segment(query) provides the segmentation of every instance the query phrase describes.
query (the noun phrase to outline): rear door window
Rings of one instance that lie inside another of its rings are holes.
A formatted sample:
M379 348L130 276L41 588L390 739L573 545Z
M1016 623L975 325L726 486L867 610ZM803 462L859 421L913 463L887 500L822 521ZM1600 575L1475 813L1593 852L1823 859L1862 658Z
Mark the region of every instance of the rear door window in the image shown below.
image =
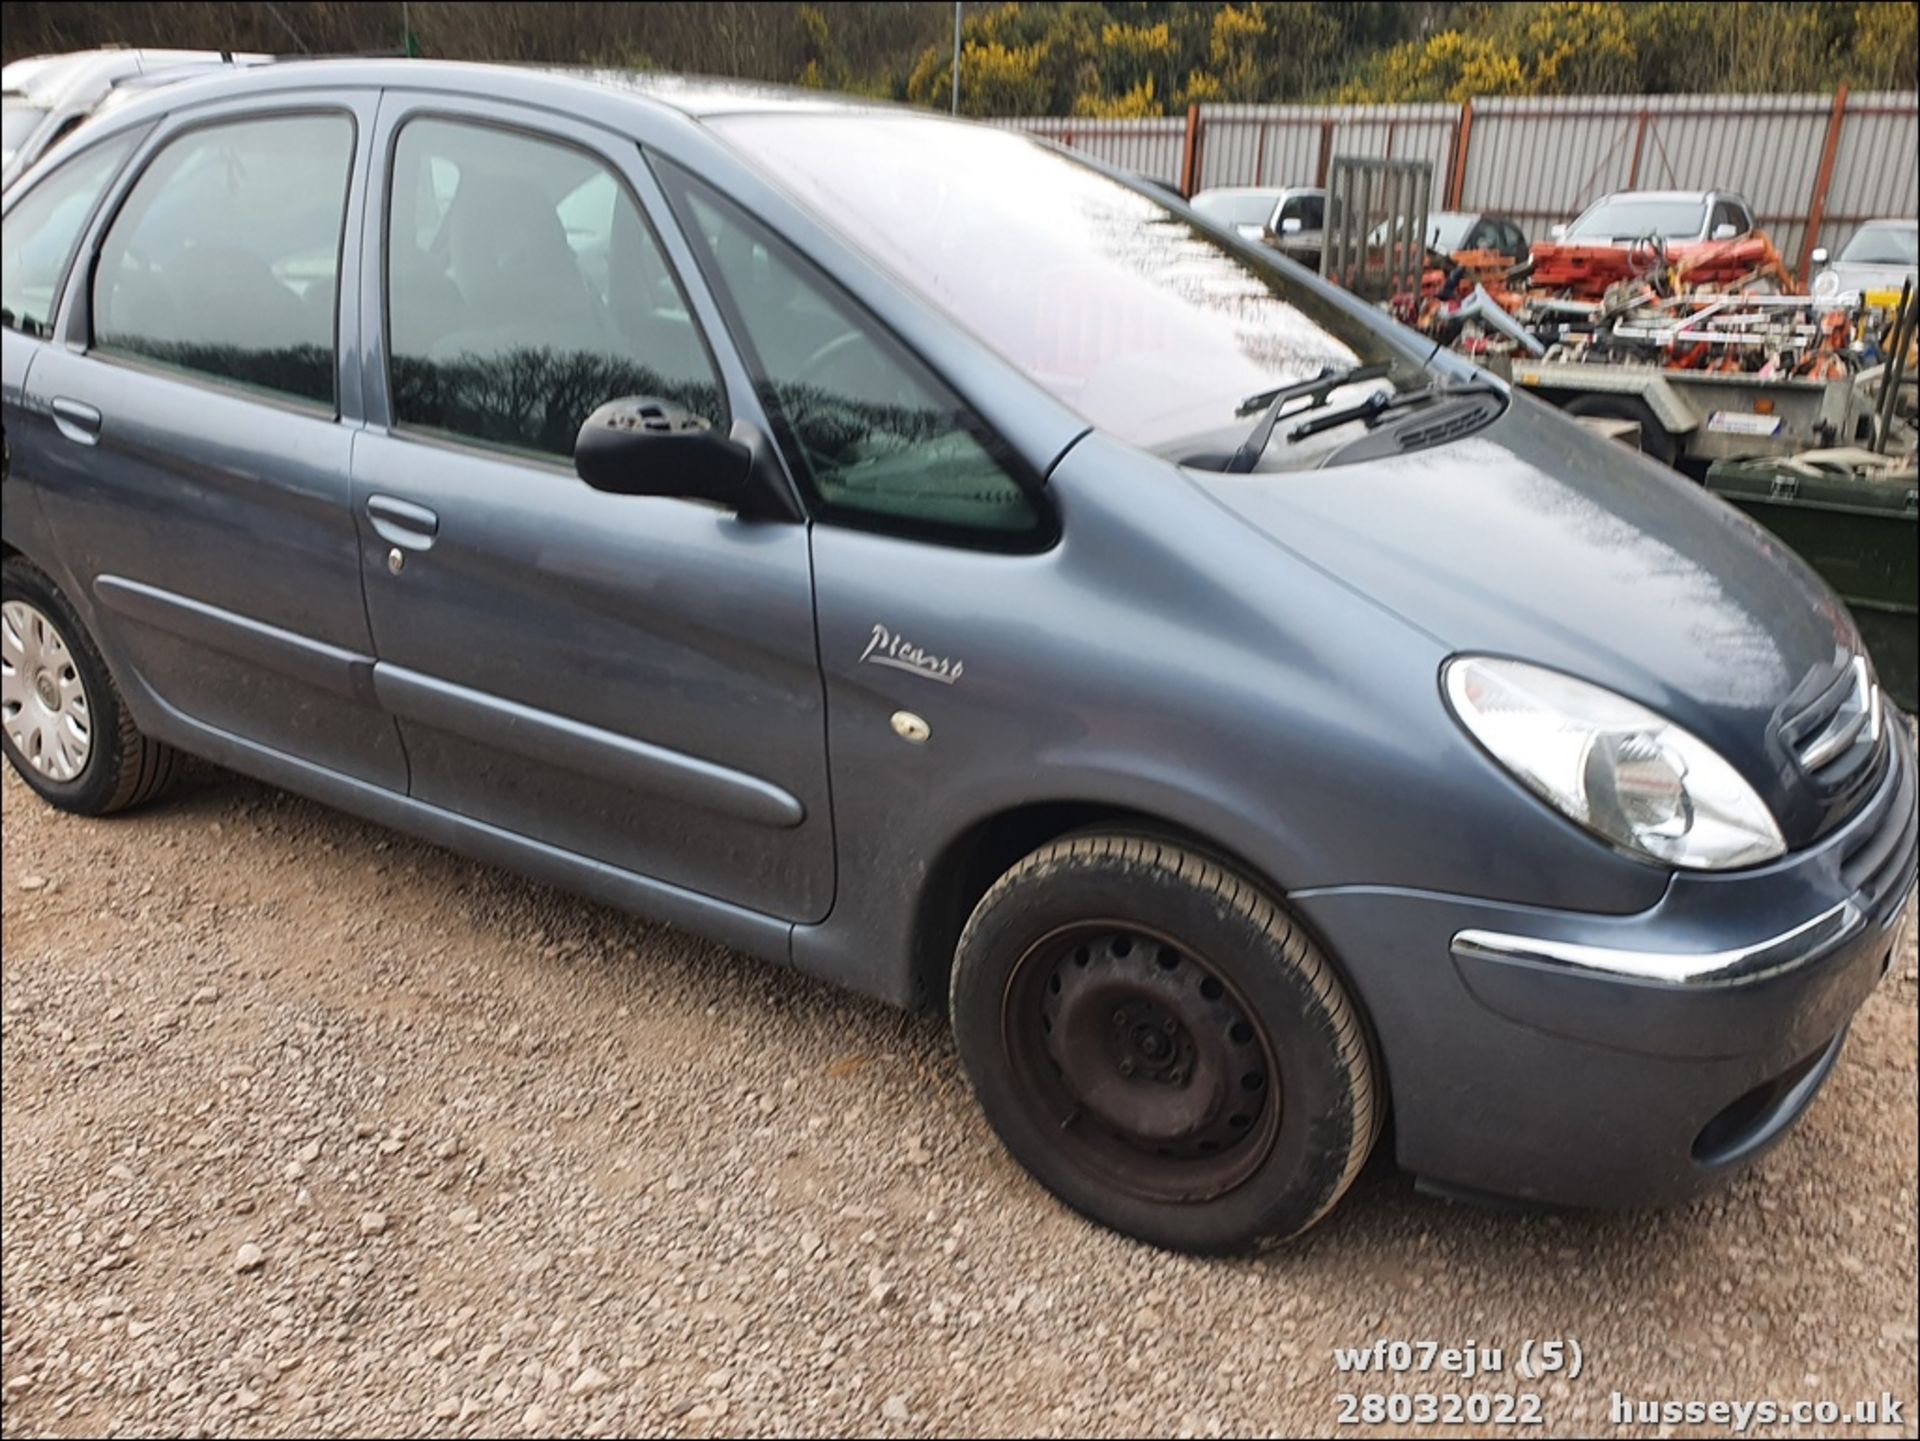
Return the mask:
M106 232L93 285L93 341L97 350L333 408L339 264L355 127L345 114L247 116L196 128L169 140L148 164Z

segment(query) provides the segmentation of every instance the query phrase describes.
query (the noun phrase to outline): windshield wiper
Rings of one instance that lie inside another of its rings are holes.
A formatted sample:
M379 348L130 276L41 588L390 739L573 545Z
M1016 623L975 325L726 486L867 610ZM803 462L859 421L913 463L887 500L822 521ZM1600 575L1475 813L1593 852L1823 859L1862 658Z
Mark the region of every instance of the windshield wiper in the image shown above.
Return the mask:
M1333 391L1345 385L1385 377L1392 367L1386 362L1377 362L1342 370L1325 368L1315 377L1248 397L1237 407L1236 414L1243 415L1262 409L1261 418L1224 467L1227 473L1244 473L1252 470L1266 448L1284 405L1302 397L1310 397L1309 404L1294 413L1298 414L1325 404Z
M1352 406L1313 417L1290 430L1285 438L1291 443L1356 420L1363 420L1371 430L1389 412L1413 405L1479 391L1491 391L1495 388L1484 381L1469 379L1456 384L1439 383L1391 395L1376 392Z

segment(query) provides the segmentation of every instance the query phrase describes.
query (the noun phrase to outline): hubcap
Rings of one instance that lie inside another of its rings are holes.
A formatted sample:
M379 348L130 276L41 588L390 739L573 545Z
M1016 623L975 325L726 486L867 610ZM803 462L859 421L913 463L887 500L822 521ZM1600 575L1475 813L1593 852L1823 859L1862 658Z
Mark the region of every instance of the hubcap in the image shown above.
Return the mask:
M20 756L33 769L53 781L72 781L85 767L91 751L92 723L89 701L68 644L52 621L33 604L11 599L0 606L0 725Z
M1168 938L1110 921L1058 931L1030 949L1014 969L1005 998L1003 1032L1010 1061L1027 1094L1060 1137L1059 1144L1111 1185L1152 1201L1198 1201L1222 1194L1250 1177L1272 1151L1282 1110L1278 1074L1268 1042L1241 999L1204 959Z

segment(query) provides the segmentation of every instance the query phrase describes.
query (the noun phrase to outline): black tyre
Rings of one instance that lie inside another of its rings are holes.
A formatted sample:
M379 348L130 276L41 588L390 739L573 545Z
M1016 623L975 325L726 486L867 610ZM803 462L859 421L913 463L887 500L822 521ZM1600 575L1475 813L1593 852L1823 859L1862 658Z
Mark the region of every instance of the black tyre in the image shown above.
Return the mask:
M54 807L80 814L102 816L151 800L173 784L179 771L179 752L138 732L94 643L68 601L46 575L21 557L8 557L0 568L0 745L19 776Z
M1103 1225L1159 1246L1199 1252L1235 1251L1288 1239L1307 1229L1334 1205L1358 1173L1379 1132L1383 1103L1361 1018L1325 957L1266 892L1219 862L1173 843L1137 835L1089 834L1054 842L1021 861L987 892L962 932L950 983L951 1019L963 1065L989 1120L1014 1158L1063 1201Z
M1639 447L1641 452L1671 467L1677 463L1680 449L1678 439L1664 426L1645 402L1636 396L1622 395L1587 395L1572 400L1564 408L1565 414L1628 420L1639 424Z

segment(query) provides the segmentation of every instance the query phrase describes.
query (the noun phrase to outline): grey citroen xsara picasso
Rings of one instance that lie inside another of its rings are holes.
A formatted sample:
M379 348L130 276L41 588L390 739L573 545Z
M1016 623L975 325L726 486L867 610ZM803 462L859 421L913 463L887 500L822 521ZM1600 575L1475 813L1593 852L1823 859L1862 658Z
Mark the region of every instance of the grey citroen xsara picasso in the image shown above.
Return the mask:
M733 88L424 63L340 61L183 83L87 129L8 193L5 214L4 735L8 759L50 804L98 815L156 795L183 750L895 1003L948 1002L962 1064L1010 1153L1065 1201L1110 1226L1175 1248L1235 1248L1300 1232L1336 1203L1391 1117L1396 1161L1434 1188L1553 1202L1631 1204L1685 1196L1783 1135L1831 1071L1851 1017L1885 969L1916 861L1913 749L1832 593L1752 525L1670 472L1580 429L1163 195L1009 133L911 113Z

